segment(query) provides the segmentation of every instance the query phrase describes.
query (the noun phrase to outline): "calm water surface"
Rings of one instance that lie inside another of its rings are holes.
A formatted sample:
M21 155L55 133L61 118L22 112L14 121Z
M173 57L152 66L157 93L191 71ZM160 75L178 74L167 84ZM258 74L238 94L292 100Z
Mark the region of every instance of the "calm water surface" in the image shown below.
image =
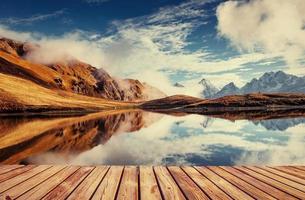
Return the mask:
M256 120L255 121L241 120L231 121L227 119L215 118L199 115L184 115L176 116L139 111L119 112L112 111L79 116L59 117L1 117L0 128L0 163L5 164L21 163L30 164L75 164L82 165L105 164L155 165L160 164L179 165L276 165L305 164L305 118L301 117L282 119Z

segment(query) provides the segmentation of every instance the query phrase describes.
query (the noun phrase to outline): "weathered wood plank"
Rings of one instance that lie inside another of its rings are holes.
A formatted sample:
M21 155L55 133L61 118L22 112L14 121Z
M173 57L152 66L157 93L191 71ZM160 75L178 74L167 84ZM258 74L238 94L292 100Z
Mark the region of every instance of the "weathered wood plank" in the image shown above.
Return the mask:
M58 172L64 168L64 166L54 166L28 179L14 187L13 187L3 193L6 195L11 197L10 198L14 199L21 195L29 190L42 182L50 177L54 175Z
M126 166L124 169L122 180L119 189L117 199L122 200L136 200L139 198L138 195L138 168L135 166Z
M241 167L240 166L236 167L233 167L243 172L248 174L253 177L259 181L261 181L273 186L283 191L284 191L289 194L293 195L295 197L303 199L305 195L302 191L299 190L282 183L277 181L273 179L263 175L255 172L245 167Z
M285 173L287 173L300 178L305 179L305 172L303 172L295 168L293 168L285 166L280 166L278 167L271 167L274 169L281 171Z
M305 172L305 168L301 166L289 166L291 167L299 170L303 172L304 173Z
M120 181L121 177L124 167L122 166L111 166L109 170L104 178L102 182L97 189L92 198L92 200L101 200L99 199L107 200L111 200L115 199L115 197Z
M153 169L151 166L141 166L139 170L140 170L140 191L141 199L157 200L161 200L162 199L161 195Z
M227 166L225 167L219 167L226 171L238 177L242 180L243 180L266 192L276 198L281 199L298 199L294 197L274 187L273 188L271 184L266 184L266 183L259 180L247 174L236 169L232 167Z
M257 167L247 166L247 168L251 170L261 174L268 177L285 184L305 192L305 188L305 186L296 182L290 180L281 176L274 174L270 172L269 172ZM304 196L305 196L305 194L304 192Z
M10 166L0 165L0 180L0 198L25 199L37 200L40 199L107 199L172 199L231 199L305 199L305 168L301 166L263 167L264 166L254 167L249 166L241 167L218 166L199 167L155 166L157 167L142 166L139 168L135 166L115 166L82 167L72 166L20 166L14 165Z
M182 168L191 178L211 199L216 200L231 200L232 198L225 193L212 182L208 179L205 177L195 169L193 167L185 166L187 167L182 167Z
M271 196L266 192L263 191L244 181L238 177L235 176L225 171L219 167L207 167L211 170L237 187L253 197L253 198L264 199L274 200L277 199Z
M165 200L182 200L186 199L176 183L175 182L173 178L171 176L169 172L166 167L160 166L155 166L154 169L156 176L157 179L159 183L162 194Z
M85 179L73 192L67 199L81 199L83 200L90 199L93 194L104 177L109 167L105 166L99 166L101 167L96 167Z
M24 181L42 172L51 167L52 166L44 165L40 165L30 170L16 176L1 183L0 184L0 193L1 193Z
M295 176L282 172L272 168L266 167L260 167L260 168L269 172L285 178L298 183L304 185L305 188L305 179L299 178Z
M180 167L174 166L169 166L168 168L170 172L181 189L187 198L188 199L192 199L197 200L204 199L209 200L209 198L188 176Z
M30 199L33 200L38 200L44 197L48 193L56 187L77 170L81 167L73 166L69 166L64 169L56 174L56 176L52 176L52 177L46 180L17 198L19 200L26 200Z
M0 182L2 182L16 176L25 172L29 170L34 168L36 166L30 165L26 166L24 166L20 168L15 169L6 173L0 175Z
M43 198L43 199L54 200L52 199L62 200L67 198L70 194L84 179L94 168L92 167L82 167L79 169L73 174L65 180L61 184L56 187L49 193L44 197Z
M238 199L245 199L243 200L249 199L253 199L253 198L235 186L230 183L213 172L207 168L205 167L195 167L199 172L209 179L215 184L219 187L229 195L233 198Z
M13 170L24 166L25 165L0 165L0 174L3 174Z

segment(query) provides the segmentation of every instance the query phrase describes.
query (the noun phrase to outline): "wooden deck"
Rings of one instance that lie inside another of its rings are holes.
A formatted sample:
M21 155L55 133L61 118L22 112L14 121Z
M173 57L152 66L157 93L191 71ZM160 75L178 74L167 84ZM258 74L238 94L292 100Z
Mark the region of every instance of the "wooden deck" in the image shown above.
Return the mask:
M134 166L98 166L94 167L64 166L58 166L42 165L36 166L30 165L26 166L20 165L2 165L0 168L0 199L24 199L28 200L41 199L110 199L146 199L150 200L157 199L240 199L305 199L305 166L261 167L236 166L232 167L197 167L185 166L180 167L176 166L157 166L153 167L145 166L138 167Z

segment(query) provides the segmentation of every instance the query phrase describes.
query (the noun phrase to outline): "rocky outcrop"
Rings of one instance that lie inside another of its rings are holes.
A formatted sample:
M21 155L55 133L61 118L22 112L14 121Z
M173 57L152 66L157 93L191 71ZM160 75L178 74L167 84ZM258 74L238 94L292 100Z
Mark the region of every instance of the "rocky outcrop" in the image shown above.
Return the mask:
M149 94L152 88L152 87L142 83L137 80L129 79L118 79L114 78L101 68L96 68L69 56L69 59L47 64L34 63L26 59L33 51L39 51L40 46L29 43L25 43L12 40L5 38L0 38L0 73L8 74L30 80L44 87L62 90L88 96L105 98L107 99L123 101L136 101L149 100L153 95ZM165 97L164 93L161 92L154 88L156 98Z

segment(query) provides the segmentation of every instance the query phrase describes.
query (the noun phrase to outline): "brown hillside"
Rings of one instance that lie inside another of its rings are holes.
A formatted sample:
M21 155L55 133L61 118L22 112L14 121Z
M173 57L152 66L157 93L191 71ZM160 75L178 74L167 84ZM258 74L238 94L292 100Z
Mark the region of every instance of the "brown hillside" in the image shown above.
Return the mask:
M34 51L39 51L40 46L32 44L19 42L4 38L0 38L0 73L11 75L26 79L47 88L54 89L58 89L79 94L96 97L100 97L110 99L124 101L138 101L151 99L150 91L145 89L150 87L144 85L140 82L136 80L117 80L110 76L105 70L96 68L90 65L77 60L77 59L69 57L69 59L47 65L31 62L24 59L29 54ZM155 90L159 98L165 96L163 93L156 89Z

